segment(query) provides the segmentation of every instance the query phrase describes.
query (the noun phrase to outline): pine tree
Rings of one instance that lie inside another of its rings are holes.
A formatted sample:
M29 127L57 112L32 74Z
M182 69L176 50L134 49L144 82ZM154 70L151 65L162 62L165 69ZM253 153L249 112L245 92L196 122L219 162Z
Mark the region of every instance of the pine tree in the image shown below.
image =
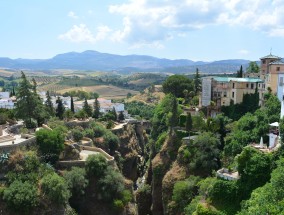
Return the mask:
M74 107L73 95L72 97L71 95L71 106L70 104L71 107L70 108L73 113L75 112Z
M197 95L200 91L201 93L201 78L199 73L199 69L197 67L196 72L194 79L194 85L195 95Z
M53 104L51 100L51 97L49 91L47 91L46 96L45 106L47 113L51 116L55 116L55 110L53 106Z
M186 125L185 128L186 126L186 131L190 131L192 128L192 120L191 113L187 113L186 121Z
M88 117L91 117L92 115L92 109L90 105L89 106L88 102L86 97L83 105L83 110L87 113Z
M95 99L94 106L94 110L93 117L96 119L98 119L100 115L100 106L97 96Z
M36 90L36 82L33 83L33 85L28 81L24 73L22 71L21 74L21 79L22 79L19 85L17 93L17 101L16 105L15 112L17 118L23 119L27 127L34 127L32 120L37 120L38 123L43 120L45 111L44 111L42 102L39 96L37 95Z
M59 96L56 101L57 105L56 112L56 116L60 119L62 120L64 115L65 109L65 108L63 104L62 100Z
M172 128L177 126L178 124L179 119L178 116L178 105L176 97L174 96L173 100L173 104L171 113L172 113L170 120L170 127L172 131Z

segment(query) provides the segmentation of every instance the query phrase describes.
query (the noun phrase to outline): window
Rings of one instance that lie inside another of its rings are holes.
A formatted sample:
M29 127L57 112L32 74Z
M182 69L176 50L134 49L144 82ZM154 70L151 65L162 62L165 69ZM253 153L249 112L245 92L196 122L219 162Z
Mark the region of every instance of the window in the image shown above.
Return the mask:
M277 67L276 70L279 71L280 71L280 67Z
M235 94L235 92L232 92L232 98L234 98Z
M262 60L262 64L266 64L266 60Z
M227 97L227 92L224 92L223 95L225 97Z
M249 88L249 84L246 84L246 88Z
M235 83L233 83L233 88L235 88Z
M251 87L251 89L254 89L254 84L252 82Z
M279 86L283 86L283 77L280 77Z

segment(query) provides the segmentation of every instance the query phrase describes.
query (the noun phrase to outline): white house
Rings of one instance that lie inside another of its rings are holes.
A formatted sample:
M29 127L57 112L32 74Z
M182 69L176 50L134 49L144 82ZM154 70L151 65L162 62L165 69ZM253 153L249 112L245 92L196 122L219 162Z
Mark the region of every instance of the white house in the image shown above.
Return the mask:
M10 97L10 92L0 92L0 99L9 99Z
M14 103L11 99L7 98L9 99L0 99L0 108L13 109L14 109Z

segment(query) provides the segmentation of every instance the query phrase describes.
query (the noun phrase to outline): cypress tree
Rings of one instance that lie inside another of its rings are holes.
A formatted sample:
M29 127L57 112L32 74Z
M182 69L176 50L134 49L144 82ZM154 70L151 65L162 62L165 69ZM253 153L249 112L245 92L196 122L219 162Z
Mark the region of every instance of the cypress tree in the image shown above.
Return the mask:
M85 99L83 107L83 110L87 113L88 117L91 117L92 115L92 109L90 105L88 104L87 99L86 97Z
M194 85L195 95L197 95L201 90L201 78L199 73L199 69L197 67L196 72L194 79Z
M190 131L192 128L192 120L191 113L187 113L186 121L186 125L185 128L186 126L186 131Z
M73 96L71 96L71 106L70 104L71 107L70 108L73 113L75 113L74 106Z
M45 106L46 108L47 113L51 116L55 116L55 110L53 106L53 104L51 100L51 97L49 91L47 91L46 96Z
M63 104L62 100L59 96L56 101L57 105L56 112L56 116L60 119L61 119L62 121L63 117L65 111L65 108Z
M93 117L96 119L98 119L100 115L100 106L97 96L95 99L94 106L94 110Z

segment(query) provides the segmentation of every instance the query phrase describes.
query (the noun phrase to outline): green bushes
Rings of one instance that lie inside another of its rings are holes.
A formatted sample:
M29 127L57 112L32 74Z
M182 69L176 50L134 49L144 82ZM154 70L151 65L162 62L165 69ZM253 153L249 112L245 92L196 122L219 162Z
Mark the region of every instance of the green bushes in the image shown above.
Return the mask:
M28 181L23 182L16 180L12 182L10 186L4 190L3 195L3 199L7 202L8 206L16 211L19 211L27 213L28 212L34 207L38 205L39 199L38 189L37 189L36 185Z
M64 175L64 177L68 186L69 190L71 190L72 194L73 195L81 195L85 193L85 188L86 188L88 184L88 180L86 178L86 172L84 169L77 167L72 167L71 171L66 172Z
M79 142L83 137L83 135L82 131L79 131L81 130L74 128L76 129L72 129L72 133L73 139L77 142Z
M97 155L91 155L87 158L85 167L87 175L90 177L94 176L97 177L102 176L104 174L107 167L108 166L106 158L103 155L99 154Z
M70 197L70 193L67 186L66 182L63 178L59 176L55 173L51 174L50 174L43 177L41 183L41 187L44 194L53 202L59 204L65 204L69 198Z
M45 161L47 162L51 162L53 163L57 161L59 157L59 154L63 151L64 147L64 138L63 134L58 131L54 130L40 129L40 130L36 132L36 135L37 145L39 145L39 150L41 153L41 154L45 156Z

